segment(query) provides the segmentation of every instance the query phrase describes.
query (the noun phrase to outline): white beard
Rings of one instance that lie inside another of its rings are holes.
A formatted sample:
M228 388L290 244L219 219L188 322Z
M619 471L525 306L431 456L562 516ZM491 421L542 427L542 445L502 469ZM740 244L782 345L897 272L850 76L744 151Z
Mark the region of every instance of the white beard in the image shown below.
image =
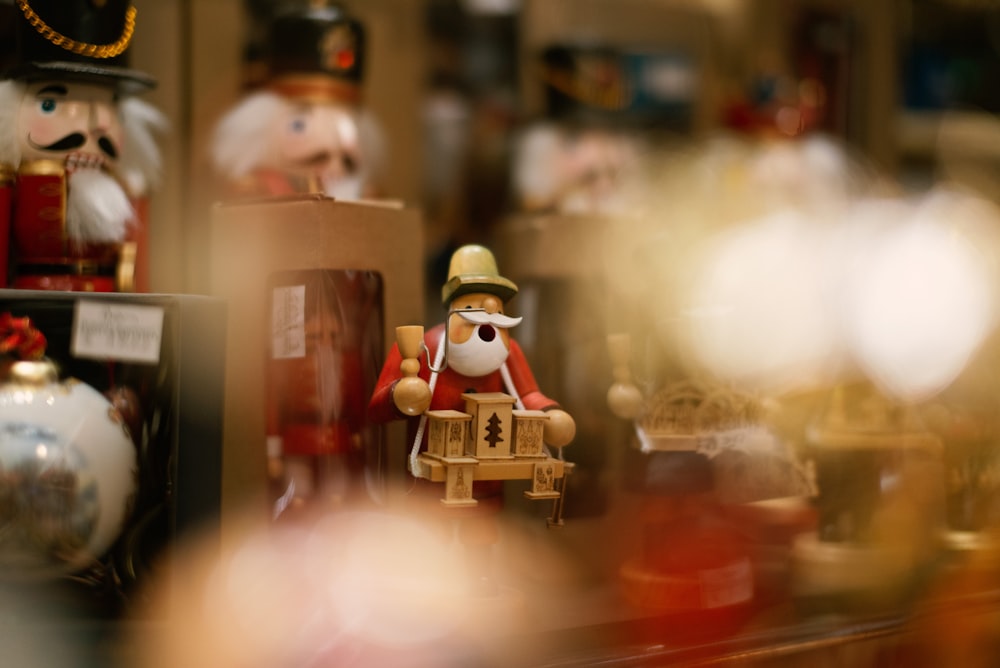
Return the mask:
M459 374L469 377L480 377L496 371L502 366L508 357L509 351L498 331L492 341L487 342L479 338L478 333L481 326L477 325L470 338L465 343L456 343L449 341L447 365Z
M107 174L97 169L82 169L69 175L66 215L67 234L71 241L82 243L106 243L119 242L124 239L128 225L134 219L135 213L129 200L121 185Z
M316 350L315 368L319 406L323 424L328 424L332 421L343 417L343 403L341 377L341 366L338 355L327 346L321 346Z
M323 178L323 186L324 194L335 199L344 200L360 200L363 194L364 184L362 177L358 176L334 176L333 178Z

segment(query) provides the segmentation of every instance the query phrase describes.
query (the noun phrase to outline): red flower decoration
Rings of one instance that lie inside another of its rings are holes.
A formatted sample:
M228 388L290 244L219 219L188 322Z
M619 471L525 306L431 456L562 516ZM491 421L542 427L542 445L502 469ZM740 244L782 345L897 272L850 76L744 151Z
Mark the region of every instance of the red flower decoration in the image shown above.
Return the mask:
M24 360L37 360L44 356L46 345L46 340L43 334L34 328L29 317L14 317L9 313L1 313L0 318L0 354L7 355Z

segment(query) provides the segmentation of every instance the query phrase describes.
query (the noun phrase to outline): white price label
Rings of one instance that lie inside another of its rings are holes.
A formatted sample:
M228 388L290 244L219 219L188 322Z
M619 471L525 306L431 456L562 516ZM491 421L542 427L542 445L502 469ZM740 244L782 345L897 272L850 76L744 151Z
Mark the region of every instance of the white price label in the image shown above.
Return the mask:
M272 298L271 320L272 346L272 358L279 359L300 358L305 356L305 285L277 287L273 289Z
M71 345L71 352L75 357L155 364L159 363L163 328L163 308L155 306L122 304L80 300L76 302Z

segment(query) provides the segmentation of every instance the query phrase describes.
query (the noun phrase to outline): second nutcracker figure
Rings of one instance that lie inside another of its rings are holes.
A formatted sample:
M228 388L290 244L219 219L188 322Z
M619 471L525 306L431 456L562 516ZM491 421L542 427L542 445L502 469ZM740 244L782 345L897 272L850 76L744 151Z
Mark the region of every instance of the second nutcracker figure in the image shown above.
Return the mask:
M225 198L261 197L302 193L321 193L338 199L355 200L377 195L377 176L382 148L382 132L373 116L365 108L362 100L366 39L365 26L337 3L321 0L277 9L267 25L267 79L260 88L246 95L222 116L214 132L211 157L218 174L223 178Z
M160 167L155 135L165 124L158 111L134 96L153 87L153 78L127 67L127 52L135 29L136 11L129 0L75 0L14 0L15 7L5 7L3 34L12 36L2 47L2 80L0 84L0 272L0 287L88 291L148 290L145 198Z
M376 449L377 434L365 424L365 403L377 378L382 347L381 280L373 271L295 271L278 273L271 278L271 353L267 369L267 440L269 477L279 493L274 500L274 518L292 519L305 513L320 513L362 502L368 454Z

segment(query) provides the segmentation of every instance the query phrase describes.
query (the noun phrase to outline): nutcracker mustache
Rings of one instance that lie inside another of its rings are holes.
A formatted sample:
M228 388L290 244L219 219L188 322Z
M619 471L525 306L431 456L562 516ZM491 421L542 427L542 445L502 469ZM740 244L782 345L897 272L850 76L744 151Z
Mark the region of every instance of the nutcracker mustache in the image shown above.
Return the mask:
M335 156L334 152L328 151L320 151L298 161L299 165L306 168L313 167L320 167L332 162ZM348 155L343 155L339 157L339 161L346 174L352 174L358 171L357 163L355 159Z
M46 145L39 144L35 142L29 137L27 139L28 144L37 150L54 151L66 151L76 149L86 145L87 137L84 133L75 132L69 134L58 140ZM118 150L112 141L105 136L100 136L97 141L98 147L109 157L115 160L118 156Z
M300 160L299 164L305 167L314 167L323 165L330 161L332 153L326 151L320 151Z

